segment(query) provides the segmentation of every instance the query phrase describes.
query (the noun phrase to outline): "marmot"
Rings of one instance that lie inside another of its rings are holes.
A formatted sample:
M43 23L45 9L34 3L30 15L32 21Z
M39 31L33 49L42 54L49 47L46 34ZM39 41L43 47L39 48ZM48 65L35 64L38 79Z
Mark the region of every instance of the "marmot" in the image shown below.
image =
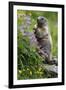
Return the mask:
M51 52L52 46L52 40L51 35L48 28L48 21L45 17L41 16L40 15L37 19L37 23L34 27L33 30L34 28L34 33L38 43L38 48L39 46L38 51L38 53L42 56L44 57L46 62L52 64L53 63L52 60L52 56Z

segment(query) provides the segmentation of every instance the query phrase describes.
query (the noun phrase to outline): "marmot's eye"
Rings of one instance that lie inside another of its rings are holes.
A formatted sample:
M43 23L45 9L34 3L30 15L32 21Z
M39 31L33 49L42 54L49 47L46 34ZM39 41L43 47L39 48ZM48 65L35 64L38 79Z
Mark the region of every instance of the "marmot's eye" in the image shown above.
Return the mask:
M41 18L41 20L44 20L44 18Z

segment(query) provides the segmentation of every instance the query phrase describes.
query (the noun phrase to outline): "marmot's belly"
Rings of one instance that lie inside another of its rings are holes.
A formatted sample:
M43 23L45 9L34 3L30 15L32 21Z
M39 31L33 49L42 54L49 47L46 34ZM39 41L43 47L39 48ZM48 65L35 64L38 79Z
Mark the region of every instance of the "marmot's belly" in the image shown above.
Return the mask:
M38 44L41 50L42 49L45 53L49 54L51 51L51 45L49 40L47 39L41 39L43 40L39 40L38 43Z

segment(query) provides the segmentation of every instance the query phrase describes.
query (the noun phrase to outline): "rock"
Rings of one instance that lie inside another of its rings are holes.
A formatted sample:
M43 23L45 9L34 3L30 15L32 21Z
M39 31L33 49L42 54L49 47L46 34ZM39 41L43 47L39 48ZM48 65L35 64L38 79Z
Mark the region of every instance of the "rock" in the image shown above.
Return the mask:
M46 65L45 63L44 68L47 69L49 71L56 73L58 73L58 66L52 65Z
M58 76L58 66L46 64L41 64L43 65L39 65L43 68L45 75L45 77L48 78L57 78Z
M46 64L44 64L41 66L49 72L52 72L56 74L58 74L58 66Z

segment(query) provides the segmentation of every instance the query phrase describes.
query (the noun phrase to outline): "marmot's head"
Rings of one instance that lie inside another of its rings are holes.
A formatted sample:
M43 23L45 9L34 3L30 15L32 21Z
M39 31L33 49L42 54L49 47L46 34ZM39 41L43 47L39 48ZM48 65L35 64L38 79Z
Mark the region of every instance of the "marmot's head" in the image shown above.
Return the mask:
M37 19L37 23L38 27L48 26L46 25L48 25L48 21L45 17L41 16L40 15Z

